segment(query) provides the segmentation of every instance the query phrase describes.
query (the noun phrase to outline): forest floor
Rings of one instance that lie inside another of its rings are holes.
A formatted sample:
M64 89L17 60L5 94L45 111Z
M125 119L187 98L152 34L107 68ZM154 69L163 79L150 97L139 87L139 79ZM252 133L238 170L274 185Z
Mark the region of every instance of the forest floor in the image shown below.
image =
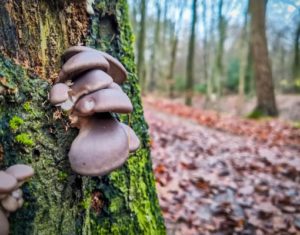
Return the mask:
M300 130L280 120L251 121L229 116L224 116L209 111L205 111L176 104L167 100L157 100L149 97L144 99L145 115L150 128L153 162L160 203L168 230L168 234L184 235L209 234L219 235L244 234L255 234L259 235L270 234L300 234Z

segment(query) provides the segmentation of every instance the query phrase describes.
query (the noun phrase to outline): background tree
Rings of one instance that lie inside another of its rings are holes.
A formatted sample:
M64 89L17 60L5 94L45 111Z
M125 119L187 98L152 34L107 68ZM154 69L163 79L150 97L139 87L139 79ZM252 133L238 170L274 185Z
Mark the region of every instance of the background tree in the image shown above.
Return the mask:
M192 103L193 92L194 86L194 64L195 50L196 32L195 27L196 29L197 17L197 0L193 0L192 8L191 9L192 13L192 17L190 35L188 51L186 71L187 76L186 87L186 91L185 89L186 94L185 98L185 102L187 105L191 105Z
M137 78L135 72L131 30L129 25L128 10L126 1L85 1L41 1L29 0L25 2L17 0L13 1L4 0L0 6L0 139L0 163L1 169L15 163L23 163L32 165L36 173L34 178L23 187L25 203L23 208L10 216L11 234L86 234L164 234L165 230L156 195L150 157L147 126L144 120ZM47 100L47 94L50 88L50 83L55 79L60 68L60 55L68 46L82 44L106 51L121 61L129 72L129 79L123 88L133 102L134 114L120 116L121 120L132 126L142 142L141 148L131 157L123 167L104 177L82 177L71 171L67 156L68 149L78 130L69 127L66 116L51 106Z
M146 83L146 76L145 57L145 52L146 32L146 18L147 10L146 12L147 5L146 7L147 3L146 0L140 0L140 7L141 17L139 31L138 35L137 56L137 74L140 79L142 90L144 90Z
M267 0L263 1L250 0L251 24L251 39L254 63L255 77L256 84L257 104L255 111L264 114L262 115L276 116L278 113L275 100L274 89L272 78L272 73L270 64L268 56L268 51L266 35L265 30L265 16Z

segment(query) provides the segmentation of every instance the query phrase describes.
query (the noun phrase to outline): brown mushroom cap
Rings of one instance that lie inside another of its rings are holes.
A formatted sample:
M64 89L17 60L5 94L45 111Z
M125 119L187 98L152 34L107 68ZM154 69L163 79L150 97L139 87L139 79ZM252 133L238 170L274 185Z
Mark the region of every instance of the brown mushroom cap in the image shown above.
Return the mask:
M139 139L131 127L127 126L126 124L120 123L126 132L128 136L129 142L128 140L129 144L129 151L132 152L136 151L139 147L140 145L140 141Z
M15 177L10 174L7 173L3 171L0 171L0 192L1 194L5 194L11 192L17 185L17 181Z
M9 223L3 211L0 208L0 234L3 235L8 235L9 233Z
M58 79L59 82L64 82L68 80L71 80L75 78L80 74L88 70L93 69L98 69L102 70L106 72L109 70L109 66L110 66L108 62L102 54L97 52L98 51L85 51L75 55L66 62L62 67L62 69L59 74Z
M19 181L26 181L26 180L34 175L34 171L33 168L27 165L21 164L15 164L17 165L10 166L10 167L6 169L6 173L7 173L13 176Z
M12 197L10 194L9 196L5 198L2 200L1 201L2 206L6 211L11 212L15 212L18 208L19 205L16 198Z
M67 49L62 56L62 61L65 62L69 60L70 58L79 53L85 51L93 51L98 53L104 56L107 61L108 61L110 66L109 67L108 74L113 78L116 83L121 84L126 80L127 76L127 72L123 65L116 59L110 55L104 52L99 51L95 49L83 46L74 46Z
M69 154L69 159L71 164L71 168L76 172L83 175L96 176L104 175L121 166L125 162L128 157L129 153L128 138L126 133L118 121L108 113L102 113L100 114L96 114L91 117L86 118L82 118L79 135L75 139L72 144Z
M100 89L107 88L113 81L113 79L106 73L100 70L91 70L84 74L74 81L74 85L72 85L71 89L72 89L70 93L72 97L74 102L80 97L83 95L85 95L98 90Z
M124 92L116 89L102 89L90 94L83 97L76 103L75 108L76 112L78 112L78 115L83 116L92 115L93 113L108 112L124 113L128 113L132 112L133 108L131 102L127 96Z
M63 83L57 83L51 88L49 98L51 104L56 105L60 103L65 102L69 97L68 92L70 89L70 87Z

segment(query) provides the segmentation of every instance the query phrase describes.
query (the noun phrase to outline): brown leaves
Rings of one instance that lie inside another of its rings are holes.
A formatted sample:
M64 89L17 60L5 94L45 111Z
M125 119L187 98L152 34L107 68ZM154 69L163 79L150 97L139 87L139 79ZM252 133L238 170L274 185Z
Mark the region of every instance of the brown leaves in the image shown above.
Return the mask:
M160 202L168 229L171 234L300 234L300 154L298 149L276 143L256 141L251 137L255 131L248 136L240 137L202 127L188 120L162 113L156 109L146 106L145 114L149 124L152 141L152 154ZM214 117L221 121L221 117L213 116L213 118L201 118L207 122L220 126ZM290 143L284 136L281 143ZM238 126L232 118L232 125ZM183 110L178 108L178 112L182 114ZM272 136L273 130L267 129ZM189 115L195 117L195 113ZM258 133L266 133L265 130Z
M238 135L242 135L253 138L257 140L265 142L271 145L283 145L300 146L300 130L282 121L276 119L259 121L244 119L227 115L221 115L213 111L202 110L187 106L164 99L157 100L151 97L144 98L144 103L152 106L161 111L177 115L197 122L202 125L210 127L219 130Z

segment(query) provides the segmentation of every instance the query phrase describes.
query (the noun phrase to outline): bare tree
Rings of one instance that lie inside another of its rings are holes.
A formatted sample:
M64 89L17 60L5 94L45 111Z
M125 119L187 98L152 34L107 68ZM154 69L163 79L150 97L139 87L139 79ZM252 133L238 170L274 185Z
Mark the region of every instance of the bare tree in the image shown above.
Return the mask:
M192 105L192 101L194 85L194 64L195 50L195 46L196 34L195 29L197 21L197 0L193 0L192 9L192 17L190 33L189 46L188 50L187 63L187 69L186 73L187 77L186 86L185 93L186 91L185 98L185 103L188 105Z
M255 75L256 86L257 104L255 110L263 115L274 116L278 115L275 98L273 81L271 68L268 56L268 49L265 28L265 19L266 7L267 1L250 0L251 26L251 46L253 54Z

